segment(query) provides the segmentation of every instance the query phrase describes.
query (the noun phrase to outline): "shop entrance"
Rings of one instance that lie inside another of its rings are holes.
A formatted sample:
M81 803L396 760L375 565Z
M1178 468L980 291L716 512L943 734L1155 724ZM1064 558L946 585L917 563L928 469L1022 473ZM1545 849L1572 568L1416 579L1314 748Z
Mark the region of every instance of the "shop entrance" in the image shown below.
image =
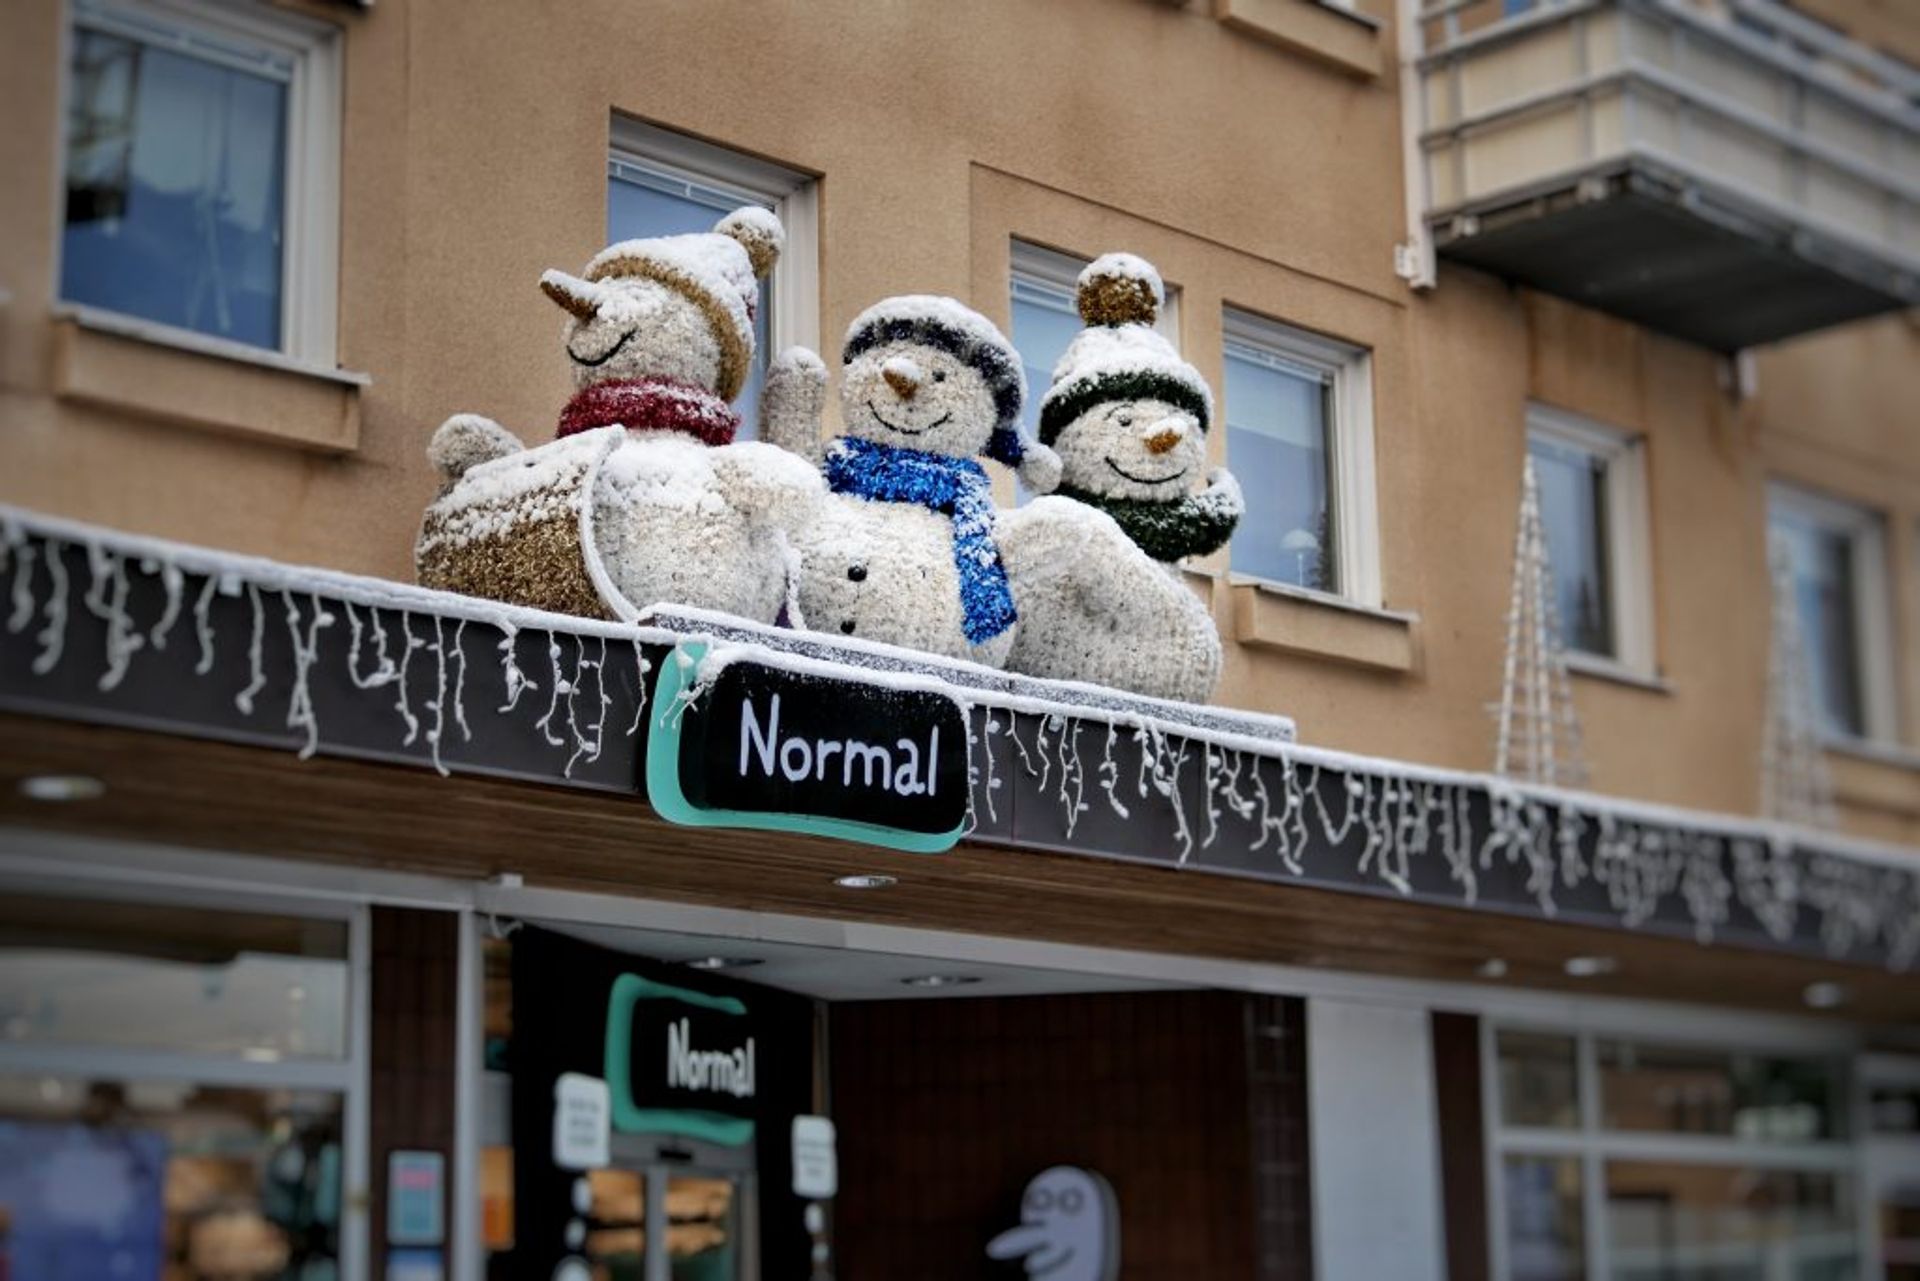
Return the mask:
M749 1281L762 1275L758 1242L757 1177L749 1154L660 1135L621 1135L611 1141L611 1165L588 1173L590 1199L583 1253L591 1275L614 1281Z

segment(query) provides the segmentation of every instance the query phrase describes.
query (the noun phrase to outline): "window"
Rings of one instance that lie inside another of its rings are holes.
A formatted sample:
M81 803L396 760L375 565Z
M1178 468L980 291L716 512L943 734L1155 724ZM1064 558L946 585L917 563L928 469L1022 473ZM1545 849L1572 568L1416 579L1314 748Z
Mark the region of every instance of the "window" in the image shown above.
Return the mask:
M1028 391L1021 418L1024 435L1037 439L1040 404L1051 384L1053 372L1072 340L1084 327L1077 313L1077 277L1090 261L1014 239L1010 259L1010 339L1021 356ZM1167 298L1159 310L1154 328L1178 349L1178 292L1173 286L1167 286ZM1016 478L1016 501L1023 504L1030 496Z
M332 28L268 6L228 7L197 0L74 0L68 64L64 167L65 191L58 288L62 302L332 367L335 358L339 139L338 35Z
M1499 1028L1487 1031L1497 1281L1837 1281L1859 1275L1860 1222L1853 1179L1859 1159L1848 1129L1850 1095L1843 1061L1835 1057L1655 1043L1595 1034Z
M1231 309L1225 315L1223 411L1227 426L1228 461L1247 495L1247 510L1230 544L1230 570L1259 580L1336 594L1370 607L1381 604L1374 494L1370 356L1367 350Z
M357 1088L364 1066L357 1053L350 941L359 927L349 908L327 918L217 909L186 902L119 902L10 891L0 895L0 1203L8 1212L6 1254L17 1276L200 1278L358 1275L362 1242L347 1210Z
M710 231L725 214L747 204L772 209L784 225L787 243L773 272L763 283L755 318L755 364L736 404L742 420L741 439L757 433L759 396L769 358L794 343L818 348L817 235L817 190L812 180L794 171L632 120L615 118L609 158L607 216L609 241Z
M1555 602L1563 641L1576 658L1598 659L1647 677L1654 674L1651 601L1652 595L1643 446L1639 440L1555 409L1536 405L1528 409L1528 441L1557 598Z
M1793 599L1814 698L1829 737L1888 740L1894 736L1891 634L1884 539L1881 520L1870 511L1787 486L1775 485L1769 497L1769 536L1773 555L1782 562Z

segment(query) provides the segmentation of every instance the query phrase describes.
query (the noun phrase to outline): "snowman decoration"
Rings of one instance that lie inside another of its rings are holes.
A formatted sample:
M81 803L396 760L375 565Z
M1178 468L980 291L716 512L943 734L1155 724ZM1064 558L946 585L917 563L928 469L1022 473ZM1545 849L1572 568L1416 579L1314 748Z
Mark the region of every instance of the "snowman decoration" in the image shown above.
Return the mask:
M1060 461L1049 448L1023 440L1015 430L1025 391L1018 355L991 321L949 298L910 294L884 300L854 318L843 346L840 396L844 434L819 448L817 407L825 372L807 352L784 352L769 379L767 437L820 461L830 494L791 538L799 559L797 602L809 626L826 632L857 636L999 667L1014 643L1017 617L1010 575L1020 571L1002 551L988 477L978 455L1015 467L1029 488L1043 493L1057 483Z
M803 522L824 488L815 470L770 444L732 443L740 422L732 405L752 366L757 282L778 259L784 232L771 212L750 206L726 215L710 233L630 240L612 245L590 260L582 277L548 270L540 288L568 314L562 337L578 389L561 413L555 442L530 450L500 425L476 414L455 415L436 432L427 452L444 477L442 494L428 510L415 558L423 584L544 608L632 619L654 602L711 609L770 624L788 601L786 530Z
M1218 680L1222 647L1211 615L1181 581L1177 561L1225 546L1244 508L1239 485L1225 468L1210 472L1200 493L1192 492L1205 467L1205 433L1213 417L1212 395L1203 379L1152 326L1165 291L1156 269L1132 254L1108 254L1088 265L1078 280L1078 309L1087 326L1071 343L1042 402L1039 437L1058 451L1064 474L1053 503L1076 505L1091 524L1070 572L1036 581L1017 603L1023 622L1007 665L1026 674L1099 683L1158 697L1204 703Z

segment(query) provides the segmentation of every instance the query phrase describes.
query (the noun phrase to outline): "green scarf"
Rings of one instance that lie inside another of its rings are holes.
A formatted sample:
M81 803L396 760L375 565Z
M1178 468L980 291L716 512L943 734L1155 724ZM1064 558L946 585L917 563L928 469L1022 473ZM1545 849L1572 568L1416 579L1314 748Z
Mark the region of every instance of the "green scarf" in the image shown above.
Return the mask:
M1108 513L1146 554L1156 561L1173 562L1192 555L1208 555L1228 542L1241 513L1231 498L1216 489L1164 501L1134 499L1101 495L1063 484L1054 492Z

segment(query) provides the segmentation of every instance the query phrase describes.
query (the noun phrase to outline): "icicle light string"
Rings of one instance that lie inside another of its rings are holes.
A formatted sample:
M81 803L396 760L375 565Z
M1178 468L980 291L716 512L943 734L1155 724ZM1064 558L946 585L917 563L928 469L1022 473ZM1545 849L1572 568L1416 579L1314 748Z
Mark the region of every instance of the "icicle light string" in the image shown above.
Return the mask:
M1018 694L982 705L978 731L969 731L970 804L980 798L997 824L994 735L1009 736L1038 793L1062 807L1069 834L1085 809L1089 774L1118 817L1131 819L1115 747L1126 732L1140 757L1130 791L1165 801L1183 864L1228 842L1237 822L1246 851L1270 851L1288 875L1302 876L1308 850L1344 851L1356 870L1411 895L1421 859L1438 858L1467 903L1480 897L1479 874L1501 862L1523 869L1526 891L1546 914L1556 912L1558 892L1593 878L1620 924L1643 926L1676 900L1702 942L1718 937L1739 909L1771 938L1788 943L1806 927L1836 957L1878 943L1892 965L1909 966L1920 952L1920 873L1896 865L1901 853L1840 837L1823 838L1861 850L1857 857L1818 847L1801 852L1787 830L1733 821L1734 835L1687 812L1414 767L1386 775L1374 761L1186 726L1175 729L1140 713L1083 704L1070 713ZM414 650L434 650L431 727L423 734L437 770L449 723L468 741L464 624L481 620L498 629L505 713L538 685L516 665L516 638L529 621L546 636L551 687L539 730L550 745L568 750L567 771L601 756L612 703L605 670L614 638L633 650L636 704L628 737L644 725L650 669L641 640L670 646L679 638L630 625L568 620L366 580L125 539L129 551L94 534L62 541L7 519L0 540L9 577L6 629L17 636L33 627L31 668L43 675L66 657L73 586L67 556L85 554L87 575L76 602L104 624L102 689L120 684L144 650L160 651L183 613L191 613L200 676L216 662L215 595L245 601L248 681L234 699L246 715L266 688L264 591L278 592L293 664L287 718L309 756L321 740L312 684L323 632L346 611L345 673L357 689L393 686L407 746L423 737L410 688ZM134 574L159 580L152 622L143 629L132 613ZM1515 724L1514 745L1542 749L1556 726ZM737 645L732 656L804 667L798 657ZM946 689L936 678L875 670L865 678ZM1081 755L1088 719L1103 738L1096 767ZM572 680L566 679L557 629L564 625L575 646ZM705 666L668 717L677 720L709 675ZM415 633L414 609L435 619L430 639ZM399 617L397 662L384 619L389 610ZM1188 790L1207 808L1195 832ZM1183 786L1186 762L1198 749L1197 779ZM1487 797L1484 826L1472 816L1475 795ZM844 675L845 665L810 660L826 674ZM1019 721L1034 718L1033 743L1022 737ZM556 722L565 699L565 733Z
M167 562L156 562L149 558L142 562L143 572L159 575L165 596L162 611L148 634L148 642L155 650L165 651L167 639L178 619L184 601L184 576L177 566Z

